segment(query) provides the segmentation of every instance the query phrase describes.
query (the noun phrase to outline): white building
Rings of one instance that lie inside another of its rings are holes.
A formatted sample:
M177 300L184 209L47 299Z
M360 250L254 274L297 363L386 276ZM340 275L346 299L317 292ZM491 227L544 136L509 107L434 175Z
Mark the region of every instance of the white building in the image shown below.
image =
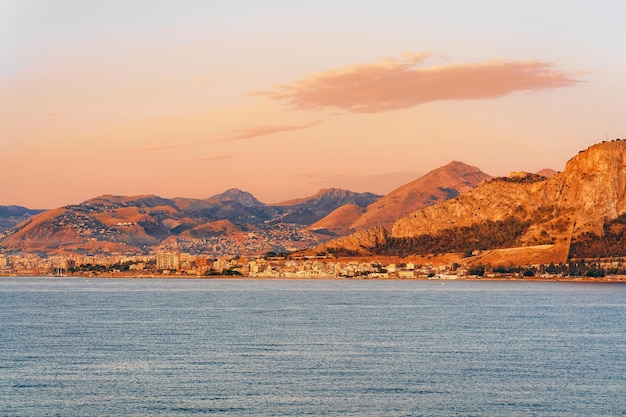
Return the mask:
M178 253L174 252L158 252L156 255L156 270L177 270L179 266L180 262L180 258Z

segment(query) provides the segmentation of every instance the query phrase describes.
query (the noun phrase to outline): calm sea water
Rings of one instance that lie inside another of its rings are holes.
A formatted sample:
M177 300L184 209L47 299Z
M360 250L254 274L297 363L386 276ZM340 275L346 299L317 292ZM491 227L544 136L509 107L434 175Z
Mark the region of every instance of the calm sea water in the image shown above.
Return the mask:
M0 416L189 416L194 415L265 416L626 416L626 285L517 282L351 281L171 280L126 280L4 278L0 280Z

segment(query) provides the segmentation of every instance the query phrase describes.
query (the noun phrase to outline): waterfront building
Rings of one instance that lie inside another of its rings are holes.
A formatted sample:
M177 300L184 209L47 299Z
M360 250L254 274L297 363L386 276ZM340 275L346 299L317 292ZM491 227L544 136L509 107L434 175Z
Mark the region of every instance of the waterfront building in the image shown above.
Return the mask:
M178 253L174 252L157 252L156 255L156 270L178 270L180 263L180 258Z

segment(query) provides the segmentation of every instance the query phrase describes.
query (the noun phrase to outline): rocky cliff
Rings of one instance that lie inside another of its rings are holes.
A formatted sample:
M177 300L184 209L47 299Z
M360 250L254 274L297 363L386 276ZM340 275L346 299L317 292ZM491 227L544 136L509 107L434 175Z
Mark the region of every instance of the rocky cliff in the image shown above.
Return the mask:
M523 259L527 262L565 262L574 241L577 253L592 253L596 256L626 256L626 248L618 242L626 236L626 166L626 141L618 140L593 145L567 162L565 170L550 177L517 171L508 177L493 178L454 198L415 211L395 222L389 236L371 228L343 238L327 241L320 249L339 254L348 250L364 253L401 256L450 252L473 253L477 250L482 251L480 256L467 258L480 261L516 263ZM602 237L610 229L610 242ZM376 242L371 247L367 242Z
M549 198L554 199L556 205L574 211L576 223L574 230L575 236L588 230L602 235L602 227L604 223L626 213L626 140L616 140L611 142L605 142L595 145L580 153L568 161L564 171L548 182L546 186L546 194Z
M437 205L416 211L394 223L391 234L395 237L409 237L435 233L442 230L484 222L515 218L530 222L530 226L519 242L523 244L536 243L540 240L553 241L579 235L584 232L602 233L604 223L626 212L626 141L616 140L595 145L581 152L567 163L565 170L549 179L536 176L494 179L456 198Z

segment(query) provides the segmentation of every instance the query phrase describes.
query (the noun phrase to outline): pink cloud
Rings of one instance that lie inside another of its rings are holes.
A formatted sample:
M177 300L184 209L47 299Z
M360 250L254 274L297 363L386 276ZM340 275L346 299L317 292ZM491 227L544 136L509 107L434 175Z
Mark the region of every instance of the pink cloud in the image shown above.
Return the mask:
M537 60L526 61L504 60L495 60L478 63L453 64L440 66L420 66L431 54L407 54L401 59L369 64L354 65L308 75L290 84L278 85L274 89L254 94L285 102L292 108L300 110L307 109L317 110L335 108L357 113L373 113L408 108L433 101L446 100L486 99L500 97L517 91L536 91L571 86L580 82L573 73L557 70L553 64Z
M215 142L225 142L252 139L258 137L291 131L304 129L312 127L323 122L319 120L303 124L295 125L263 126L259 126L253 127L239 131L239 132L221 139L215 140Z
M201 161L208 162L212 162L231 159L235 156L233 155L218 155L214 156L201 158L196 158L196 160Z
M190 144L178 144L168 145L149 147L140 148L121 151L117 153L121 154L136 154L157 151L170 150L179 148L197 146L204 143L192 143Z
M117 154L137 154L150 152L170 150L175 149L201 146L217 142L225 142L245 140L268 135L309 128L324 122L321 120L311 122L297 125L285 125L271 126L273 125L251 127L246 129L239 130L235 133L220 139L189 143L181 143L139 148L121 151ZM216 159L207 159L211 161Z

